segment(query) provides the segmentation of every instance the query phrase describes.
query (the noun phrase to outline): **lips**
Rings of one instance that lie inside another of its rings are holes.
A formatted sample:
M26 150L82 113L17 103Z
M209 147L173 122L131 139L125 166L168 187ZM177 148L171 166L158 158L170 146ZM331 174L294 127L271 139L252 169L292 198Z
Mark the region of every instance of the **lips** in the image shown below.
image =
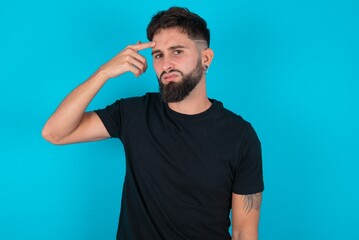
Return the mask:
M171 82L176 80L176 78L180 77L182 74L178 71L179 72L175 71L171 70L173 71L171 71L167 73L165 73L165 72L161 74L161 77L160 77L162 81L167 82Z
M161 78L166 81L171 81L178 77L179 75L175 73L169 73L171 74L166 74Z

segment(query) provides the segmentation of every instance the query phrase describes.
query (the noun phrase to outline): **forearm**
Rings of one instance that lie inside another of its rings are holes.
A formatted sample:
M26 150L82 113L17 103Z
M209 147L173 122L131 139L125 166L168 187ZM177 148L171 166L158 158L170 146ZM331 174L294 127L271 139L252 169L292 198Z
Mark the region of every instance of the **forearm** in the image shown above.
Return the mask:
M45 125L42 132L43 136L48 140L52 142L56 142L60 139L68 135L76 129L84 115L85 111L89 104L98 92L108 79L107 75L100 70L98 70L87 80L72 91L62 102L56 110L48 120Z
M89 79L73 90L63 101L44 126L42 133L43 137L49 141L56 144L77 142L83 140L88 141L105 137L103 133L97 133L95 128L91 130L87 123L94 124L99 122L93 118L94 114L85 114L86 108L104 84L110 79L121 75L126 72L131 72L137 77L144 73L147 68L146 59L138 53L138 51L156 46L154 42L150 42L146 43L139 43L135 45L130 45L105 64L101 66L99 70L94 73ZM60 141L66 139L68 141Z

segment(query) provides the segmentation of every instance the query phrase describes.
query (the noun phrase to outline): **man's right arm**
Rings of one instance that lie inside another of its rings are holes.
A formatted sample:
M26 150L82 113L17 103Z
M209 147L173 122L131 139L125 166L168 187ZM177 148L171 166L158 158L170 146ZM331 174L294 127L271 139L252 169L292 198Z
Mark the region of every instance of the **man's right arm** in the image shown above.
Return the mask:
M42 131L42 135L45 139L54 144L66 144L99 140L110 137L102 122L95 112L85 112L87 107L98 92L109 79L121 75L126 72L131 72L137 77L144 73L147 68L147 63L145 58L138 53L138 51L148 48L154 47L154 42L140 43L134 45L130 45L108 62L102 66L87 80L72 91L62 102L46 123Z

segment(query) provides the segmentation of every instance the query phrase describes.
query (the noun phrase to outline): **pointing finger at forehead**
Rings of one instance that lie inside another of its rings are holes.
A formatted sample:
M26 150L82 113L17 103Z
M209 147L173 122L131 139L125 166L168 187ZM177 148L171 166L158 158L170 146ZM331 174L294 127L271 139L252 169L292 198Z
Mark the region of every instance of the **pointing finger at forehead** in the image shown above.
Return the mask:
M138 51L149 48L153 48L155 46L155 42L147 42L143 43L139 42L137 44L133 45L132 45L129 47L136 51Z

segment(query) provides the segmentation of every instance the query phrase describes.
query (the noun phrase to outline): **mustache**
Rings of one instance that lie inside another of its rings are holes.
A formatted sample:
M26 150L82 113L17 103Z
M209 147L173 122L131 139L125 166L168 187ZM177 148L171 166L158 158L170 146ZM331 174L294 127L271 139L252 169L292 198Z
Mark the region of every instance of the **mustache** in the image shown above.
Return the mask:
M173 69L169 71L163 71L160 75L160 79L162 79L163 75L167 73L171 73L175 72L179 73L183 78L183 73L181 71L174 69Z

